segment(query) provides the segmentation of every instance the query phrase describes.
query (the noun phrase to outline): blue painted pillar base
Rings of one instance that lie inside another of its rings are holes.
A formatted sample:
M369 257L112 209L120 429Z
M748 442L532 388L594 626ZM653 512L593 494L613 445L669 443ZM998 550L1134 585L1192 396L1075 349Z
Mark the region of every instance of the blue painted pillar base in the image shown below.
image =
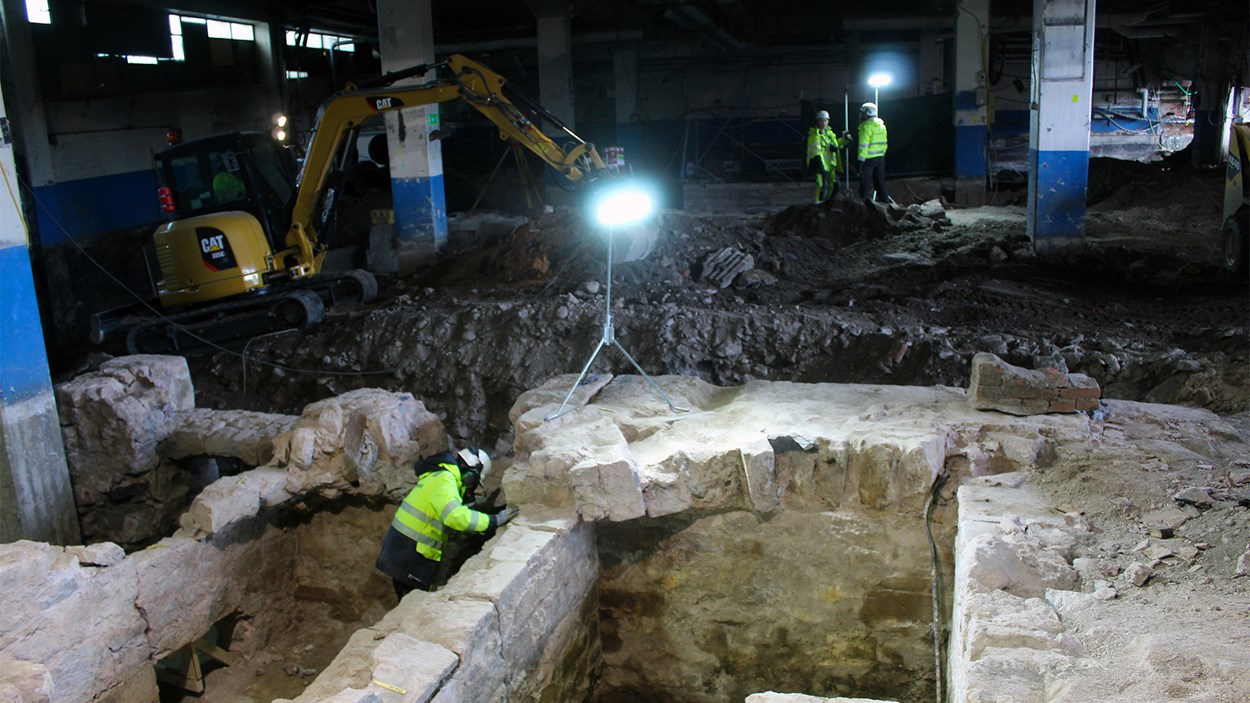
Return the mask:
M1089 151L1042 151L1031 149L1029 153L1030 172L1035 180L1034 187L1030 187L1027 208L1028 235L1038 255L1074 253L1083 249L1085 241L1085 222L1089 159Z
M986 128L981 124L955 127L955 164L956 168L955 199L957 204L967 206L983 205L987 202L986 183L987 168L986 161L988 138Z
M63 545L80 543L80 533L56 406L54 401L27 246L21 245L0 248L0 326L5 330L0 336L0 543L27 539Z
M448 225L443 174L431 177L392 179L393 206L396 220L396 230L401 260L401 274L409 270L432 262L437 254L446 244L448 237Z

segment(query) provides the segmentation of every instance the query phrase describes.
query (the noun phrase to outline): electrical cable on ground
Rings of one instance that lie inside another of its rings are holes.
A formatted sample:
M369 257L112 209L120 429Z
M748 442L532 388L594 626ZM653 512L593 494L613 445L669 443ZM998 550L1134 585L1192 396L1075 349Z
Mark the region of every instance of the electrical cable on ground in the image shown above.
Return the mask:
M949 474L943 473L937 477L927 498L924 509L924 525L930 548L931 564L931 585L934 653L935 661L935 703L943 703L942 631L941 620L941 605L943 601L942 588L941 563L932 531L932 517L940 498L940 492L949 478Z

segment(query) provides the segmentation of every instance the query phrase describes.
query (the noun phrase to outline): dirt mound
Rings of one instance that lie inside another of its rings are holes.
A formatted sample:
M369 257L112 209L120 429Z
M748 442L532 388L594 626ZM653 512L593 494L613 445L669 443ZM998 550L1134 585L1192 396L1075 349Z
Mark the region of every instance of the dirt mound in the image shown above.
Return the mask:
M951 223L941 206L935 201L902 207L873 203L845 193L840 193L824 203L789 207L774 216L766 228L769 234L777 236L796 235L803 237L821 237L829 240L837 246L844 246L858 241L877 239L896 234L919 231L941 231Z

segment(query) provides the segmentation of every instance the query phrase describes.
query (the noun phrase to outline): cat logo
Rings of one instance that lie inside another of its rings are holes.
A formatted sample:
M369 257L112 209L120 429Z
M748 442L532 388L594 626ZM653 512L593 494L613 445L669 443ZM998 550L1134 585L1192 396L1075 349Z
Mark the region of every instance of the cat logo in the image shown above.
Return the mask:
M203 253L208 254L224 251L224 234L220 234L204 237L201 241L201 248Z
M371 107L376 111L382 111L396 108L403 107L404 103L399 98L387 96L380 96L382 97L370 98Z
M216 272L237 267L237 263L233 254L229 241L221 230L211 227L196 227L196 237L200 245L202 261L205 267L211 271Z

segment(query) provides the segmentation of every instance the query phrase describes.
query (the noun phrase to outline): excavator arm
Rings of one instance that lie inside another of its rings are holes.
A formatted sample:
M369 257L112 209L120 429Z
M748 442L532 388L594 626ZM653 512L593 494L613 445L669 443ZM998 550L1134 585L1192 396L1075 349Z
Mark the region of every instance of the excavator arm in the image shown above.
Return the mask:
M380 113L425 105L463 100L495 123L503 139L513 139L534 153L569 181L574 182L598 175L604 168L604 163L593 145L581 139L547 111L518 93L510 96L564 131L571 139L567 148L563 148L543 133L505 92L505 79L490 69L461 55L454 55L444 62L420 65L347 87L327 100L320 108L316 122L316 132L310 144L299 179L291 223L284 244L288 249L275 255L297 254L309 274L320 270L323 255L312 225L314 213L332 171L333 161L343 140L363 121ZM425 76L434 71L435 78L422 84L395 86L396 82L409 78Z

